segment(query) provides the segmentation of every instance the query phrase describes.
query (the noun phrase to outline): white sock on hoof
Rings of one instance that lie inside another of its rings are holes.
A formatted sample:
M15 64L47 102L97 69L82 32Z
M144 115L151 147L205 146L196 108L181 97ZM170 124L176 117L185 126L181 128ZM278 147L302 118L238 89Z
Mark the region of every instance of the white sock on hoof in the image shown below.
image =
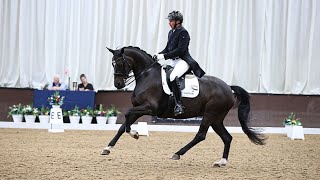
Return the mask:
M214 163L215 166L224 166L228 163L227 162L226 158L223 158L219 161Z
M133 130L132 129L129 133L130 136L133 137L137 134L137 131Z
M109 150L110 152L113 147L114 146L112 146L108 146L103 149L105 150Z

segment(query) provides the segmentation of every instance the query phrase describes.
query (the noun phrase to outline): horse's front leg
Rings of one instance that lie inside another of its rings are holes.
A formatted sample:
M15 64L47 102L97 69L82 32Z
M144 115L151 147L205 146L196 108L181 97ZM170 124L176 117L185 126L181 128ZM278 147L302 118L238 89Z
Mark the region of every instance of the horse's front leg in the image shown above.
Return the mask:
M138 107L134 107L128 110L125 115L126 119L125 126L125 131L132 137L136 139L140 138L139 137L139 135L137 131L133 130L131 130L131 125L139 118L144 115L150 115L152 114L152 110L148 107L150 106L136 106Z
M108 146L104 148L100 154L103 155L107 155L111 152L110 151L115 145L124 132L126 132L130 134L130 136L135 137L133 138L138 139L139 136L137 132L133 131L131 131L131 125L140 117L144 115L151 115L152 111L147 107L149 106L139 106L131 108L126 112L125 117L126 119L124 123L122 124L114 138L111 141L108 145Z

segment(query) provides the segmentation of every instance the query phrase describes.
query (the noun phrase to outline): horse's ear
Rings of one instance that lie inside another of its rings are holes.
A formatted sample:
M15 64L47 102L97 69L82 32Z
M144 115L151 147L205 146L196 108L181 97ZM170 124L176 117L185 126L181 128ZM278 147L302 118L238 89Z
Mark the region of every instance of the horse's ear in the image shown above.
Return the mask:
M107 47L106 47L113 55L115 51Z
M124 52L124 48L121 48L120 54L122 55Z

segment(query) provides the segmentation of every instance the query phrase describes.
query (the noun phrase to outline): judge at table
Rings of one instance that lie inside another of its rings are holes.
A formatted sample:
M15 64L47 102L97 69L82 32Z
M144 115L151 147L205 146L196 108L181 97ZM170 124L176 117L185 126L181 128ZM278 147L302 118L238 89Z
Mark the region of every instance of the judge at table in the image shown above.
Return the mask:
M80 79L82 83L78 85L78 90L81 91L87 91L94 90L93 85L89 83L88 82L86 76L83 74L81 74L80 77Z
M67 85L65 83L61 82L60 83L60 78L58 74L55 74L53 77L53 82L49 84L48 89L51 90L65 90L67 89Z

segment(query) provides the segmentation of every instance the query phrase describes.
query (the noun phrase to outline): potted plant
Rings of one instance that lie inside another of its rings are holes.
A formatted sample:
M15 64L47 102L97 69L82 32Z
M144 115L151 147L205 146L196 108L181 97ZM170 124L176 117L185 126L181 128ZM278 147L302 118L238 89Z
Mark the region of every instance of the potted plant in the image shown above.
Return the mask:
M119 112L115 105L111 104L111 106L108 111L107 113L108 117L108 124L116 124L117 119L117 115L121 114L120 110Z
M37 108L33 108L32 105L27 105L23 107L22 111L24 115L26 122L27 123L35 123L36 116L38 116L40 112Z
M293 136L293 134L297 134L295 132L299 131L300 133L300 130L303 134L303 131L302 124L300 118L296 118L296 117L295 113L291 112L289 116L283 120L283 124L285 125L285 129L287 133L287 136L292 139L294 139ZM301 136L301 132L300 135L298 136Z
M42 106L40 110L39 119L40 123L46 124L49 123L50 115L49 117L50 113L50 109L47 107Z
M64 115L67 116L69 116L70 123L73 124L79 124L80 120L80 111L78 106L75 106L75 108L69 111L65 111Z
M102 104L100 104L99 107L99 109L94 111L94 116L96 117L97 123L98 124L106 124L107 120L107 113L104 109Z
M47 100L48 100L49 104L52 105L52 108L60 108L61 105L62 107L64 100L65 97L63 95L62 97L60 96L58 91L55 91L53 95L49 96Z
M17 104L19 105L14 105L9 107L10 111L8 113L8 117L11 116L12 116L14 122L19 123L17 122L22 122L23 118L23 114L22 109L23 109L21 104Z
M82 124L91 124L94 113L93 115L93 109L88 106L86 109L82 109L80 112L82 121Z

